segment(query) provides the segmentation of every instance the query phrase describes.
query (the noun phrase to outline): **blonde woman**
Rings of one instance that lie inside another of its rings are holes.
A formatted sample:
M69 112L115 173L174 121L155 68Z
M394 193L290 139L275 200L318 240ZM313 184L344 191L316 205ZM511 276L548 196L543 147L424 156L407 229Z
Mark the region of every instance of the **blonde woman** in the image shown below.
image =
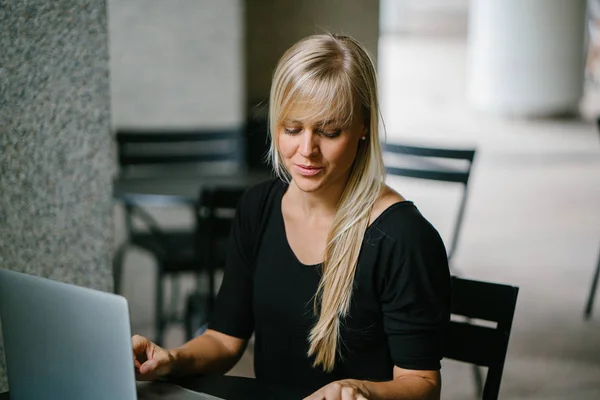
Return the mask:
M314 393L308 399L440 399L441 380L439 370L445 328L449 319L450 280L445 249L437 232L422 216L414 205L384 184L385 173L380 146L376 71L365 49L351 37L318 34L301 40L283 55L274 74L270 98L271 162L279 178L249 189L240 201L231 237L225 274L208 331L179 348L167 351L139 336L133 338L138 379L153 379L162 375L228 371L239 360L251 335L255 333L255 371L257 379L282 385L301 386Z

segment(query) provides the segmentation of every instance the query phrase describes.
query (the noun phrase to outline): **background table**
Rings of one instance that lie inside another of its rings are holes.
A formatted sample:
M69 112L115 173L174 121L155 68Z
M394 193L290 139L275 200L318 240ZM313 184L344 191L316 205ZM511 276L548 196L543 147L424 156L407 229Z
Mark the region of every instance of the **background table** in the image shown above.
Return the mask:
M273 177L272 172L264 169L231 174L220 174L178 175L173 177L163 174L154 176L118 178L113 182L113 197L118 200L139 205L158 206L193 205L198 200L202 188L213 187L226 188L231 187L241 187L246 188Z
M209 375L197 378L191 378L177 383L184 387L194 391L207 393L228 400L266 399L273 400L299 400L309 395L313 392L299 387L294 388L284 387L266 384L257 379L217 375Z

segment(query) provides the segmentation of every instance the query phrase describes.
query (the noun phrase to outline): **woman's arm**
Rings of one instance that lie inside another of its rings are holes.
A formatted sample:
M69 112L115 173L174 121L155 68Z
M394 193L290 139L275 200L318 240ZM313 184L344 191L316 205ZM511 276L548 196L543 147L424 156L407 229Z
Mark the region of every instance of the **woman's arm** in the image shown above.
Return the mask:
M441 376L439 371L422 371L402 369L398 367L394 367L394 380L385 382L363 382L369 393L368 399L372 400L385 399L410 399L439 400L441 392Z
M247 340L242 339L227 335L217 331L209 329L204 334L193 339L178 348L171 350L174 360L174 368L172 372L173 375L188 375L202 373L225 373L235 366L243 354L247 344Z
M394 379L390 381L380 382L364 381L348 379L348 380L337 381L325 386L307 398L305 400L316 400L351 399L362 400L366 399L371 400L413 400L417 399L422 400L439 400L441 392L441 376L439 371L429 371L407 370L395 366L393 372Z
M241 357L247 344L247 340L242 339L227 335L214 330L207 330L204 334L195 338L178 348L170 350L163 349L146 338L135 334L132 339L137 380L153 380L168 375L180 377L190 375L204 373L225 373L233 367Z

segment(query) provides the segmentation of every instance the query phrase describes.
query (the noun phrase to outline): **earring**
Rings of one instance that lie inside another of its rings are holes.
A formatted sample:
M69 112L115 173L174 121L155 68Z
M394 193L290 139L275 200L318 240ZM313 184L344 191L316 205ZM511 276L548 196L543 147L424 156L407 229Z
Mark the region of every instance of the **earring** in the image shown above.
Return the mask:
M360 139L364 141L365 139L366 141L366 136L364 136Z

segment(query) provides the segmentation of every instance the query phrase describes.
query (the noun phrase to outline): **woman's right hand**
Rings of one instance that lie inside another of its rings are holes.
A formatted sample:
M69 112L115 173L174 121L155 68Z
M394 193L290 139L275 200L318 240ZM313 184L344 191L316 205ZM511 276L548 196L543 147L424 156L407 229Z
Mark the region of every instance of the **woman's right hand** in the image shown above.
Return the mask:
M175 354L157 345L148 339L135 334L132 338L132 342L136 380L148 381L155 380L172 372L174 368L175 360Z

